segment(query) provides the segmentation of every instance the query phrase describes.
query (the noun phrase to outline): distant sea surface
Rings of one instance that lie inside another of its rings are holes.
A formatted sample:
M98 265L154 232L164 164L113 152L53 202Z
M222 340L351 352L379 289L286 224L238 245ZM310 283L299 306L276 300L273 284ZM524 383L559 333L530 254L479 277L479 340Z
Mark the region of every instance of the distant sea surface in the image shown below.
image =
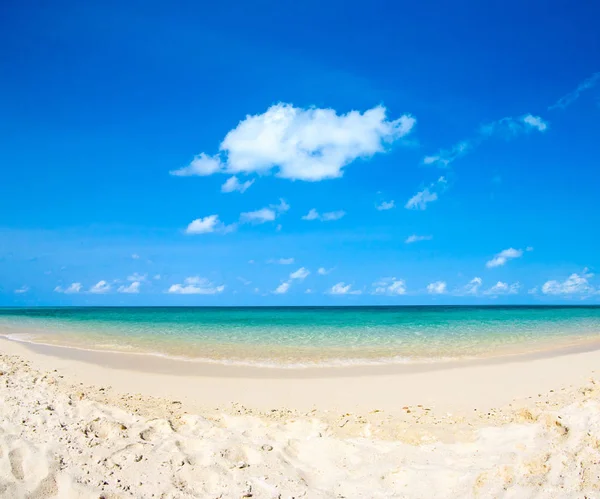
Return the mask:
M185 308L166 307L104 308L0 308L0 335L16 340L90 350L101 350L163 356L193 361L272 367L366 365L421 362L488 357L547 350L581 344L600 342L600 307L513 307L429 306L417 307L401 306L397 307L323 307Z

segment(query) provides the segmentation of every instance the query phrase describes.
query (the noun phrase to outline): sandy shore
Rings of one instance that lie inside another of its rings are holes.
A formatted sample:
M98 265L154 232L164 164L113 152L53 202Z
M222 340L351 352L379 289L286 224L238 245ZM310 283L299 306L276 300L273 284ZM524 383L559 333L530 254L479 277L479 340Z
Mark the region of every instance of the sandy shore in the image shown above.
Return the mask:
M383 369L269 370L190 365L158 358L76 351L52 347L33 346L0 340L0 497L165 497L248 497L263 498L312 497L600 497L600 385L596 385L594 369L600 368L600 352L575 349L541 355L518 356L492 361L412 368L404 366Z

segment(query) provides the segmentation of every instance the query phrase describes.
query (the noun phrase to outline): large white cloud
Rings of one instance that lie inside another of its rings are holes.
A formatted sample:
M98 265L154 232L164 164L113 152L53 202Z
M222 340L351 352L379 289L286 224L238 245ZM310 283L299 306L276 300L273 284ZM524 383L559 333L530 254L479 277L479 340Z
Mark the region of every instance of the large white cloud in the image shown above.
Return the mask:
M573 273L565 281L550 280L544 283L541 289L543 294L552 295L562 295L589 294L594 292L594 287L589 283L589 279L593 277L593 274L584 269L582 274Z
M315 181L343 176L343 168L358 158L366 158L385 151L385 145L407 135L417 122L411 115L404 115L395 120L387 120L385 107L378 106L364 112L354 111L339 115L334 109L298 108L290 104L280 103L270 107L266 112L256 115L249 115L227 134L221 144L219 155L211 156L201 152L187 167L170 172L174 175L208 175L218 172L238 174L266 173L275 170L277 176L294 180Z
M221 293L225 290L225 285L219 285L217 286L207 279L201 277L193 276L185 279L183 284L173 284L168 288L167 293L174 294L190 294L213 295Z

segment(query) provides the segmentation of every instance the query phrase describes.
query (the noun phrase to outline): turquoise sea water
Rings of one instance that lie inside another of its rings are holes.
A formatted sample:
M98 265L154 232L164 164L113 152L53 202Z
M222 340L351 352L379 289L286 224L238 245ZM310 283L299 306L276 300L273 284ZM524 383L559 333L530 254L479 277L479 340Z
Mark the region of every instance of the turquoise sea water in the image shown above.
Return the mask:
M191 308L25 308L0 309L0 334L14 339L86 349L141 353L212 362L277 366L296 366L428 362L444 359L482 357L543 350L580 343L600 341L600 307L325 307Z

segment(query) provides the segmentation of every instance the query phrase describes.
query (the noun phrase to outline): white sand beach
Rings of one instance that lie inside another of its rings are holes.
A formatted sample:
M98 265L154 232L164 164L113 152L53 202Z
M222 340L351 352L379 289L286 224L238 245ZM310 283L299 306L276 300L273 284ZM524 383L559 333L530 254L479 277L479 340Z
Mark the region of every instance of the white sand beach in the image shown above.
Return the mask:
M82 497L230 498L479 497L600 497L600 379L594 371L600 364L600 351L562 351L552 355L526 356L422 370L390 367L379 371L361 369L310 371L233 369L210 366L172 366L167 360L117 354L87 354L0 340L0 498Z

